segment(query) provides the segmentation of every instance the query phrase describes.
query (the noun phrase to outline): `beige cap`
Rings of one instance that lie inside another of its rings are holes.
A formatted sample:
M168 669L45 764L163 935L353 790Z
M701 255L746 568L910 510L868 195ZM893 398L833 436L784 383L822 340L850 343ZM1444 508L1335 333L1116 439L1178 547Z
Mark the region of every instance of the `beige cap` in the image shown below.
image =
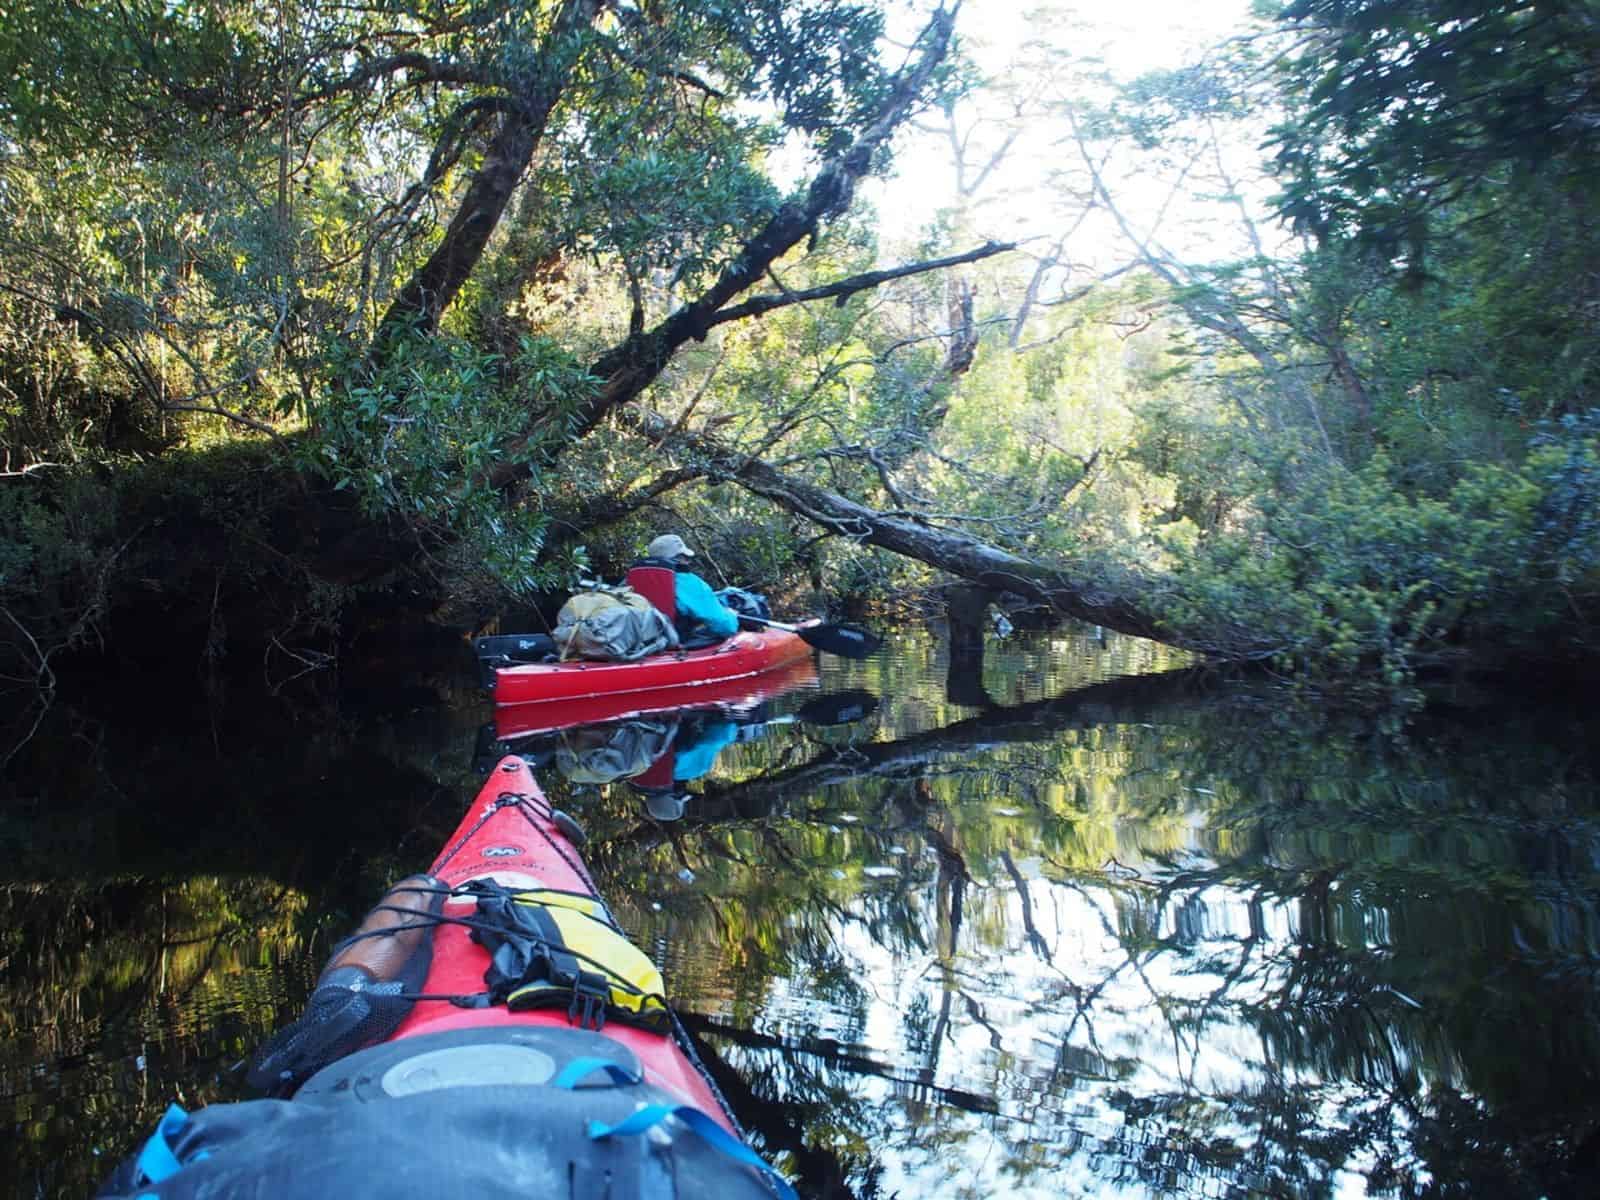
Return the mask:
M694 553L687 545L681 537L675 534L664 534L651 541L646 550L647 557L671 560L682 557L694 557Z
M675 821L683 816L686 805L692 794L685 791L667 790L658 791L652 790L645 795L645 808L654 819L664 822Z

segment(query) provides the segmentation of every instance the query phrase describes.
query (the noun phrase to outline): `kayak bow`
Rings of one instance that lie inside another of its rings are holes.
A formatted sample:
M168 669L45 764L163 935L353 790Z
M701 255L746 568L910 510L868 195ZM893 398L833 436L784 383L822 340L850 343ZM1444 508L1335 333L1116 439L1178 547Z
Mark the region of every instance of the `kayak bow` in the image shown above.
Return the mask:
M597 890L569 836L571 819L558 818L536 783L527 764L514 755L501 759L446 847L433 864L429 874L451 890L444 904L445 916L471 913L474 900L466 889L475 881L492 880L514 891L550 891L599 899ZM647 1081L671 1091L735 1131L734 1121L701 1073L672 1037L617 1022L606 1022L606 1036L622 1044L637 1057ZM455 996L482 993L489 956L469 927L447 922L433 931L432 962L421 990L423 994ZM469 1009L449 1003L423 1001L418 1003L390 1040L464 1029L571 1024L565 1008L514 1012L502 1005Z
M328 961L302 1018L269 1040L253 1061L250 1079L285 1098L212 1106L190 1114L173 1104L139 1154L123 1163L97 1194L103 1199L200 1200L243 1194L298 1200L331 1195L378 1195L435 1200L504 1200L535 1195L561 1200L674 1200L707 1194L730 1198L794 1197L793 1189L746 1145L736 1122L665 1002L658 970L617 928L576 848L583 836L571 819L551 808L522 759L509 755L497 765L428 874L397 883Z

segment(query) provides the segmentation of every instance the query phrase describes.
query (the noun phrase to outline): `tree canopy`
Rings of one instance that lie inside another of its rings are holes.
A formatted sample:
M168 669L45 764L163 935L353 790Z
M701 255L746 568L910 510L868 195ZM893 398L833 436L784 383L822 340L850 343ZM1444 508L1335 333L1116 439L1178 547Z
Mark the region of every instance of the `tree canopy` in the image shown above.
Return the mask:
M1392 692L1424 664L1492 648L1557 657L1587 654L1600 551L1588 513L1595 498L1592 33L1584 6L1569 2L1318 0L1260 6L1261 22L1182 68L1127 81L1076 49L1080 28L1045 15L1002 68L984 57L977 10L872 0L382 1L351 7L112 1L15 7L0 25L0 190L12 220L0 236L0 411L6 448L0 581L17 655L41 672L56 649L94 636L125 582L221 574L260 624L260 579L288 578L281 628L333 620L344 596L416 573L465 620L625 560L645 521L686 527L731 579L869 599L960 576L1082 618L1232 659L1264 659ZM948 150L948 204L920 229L893 209L858 202L910 140L934 138ZM183 514L220 532L184 543L184 569L150 532ZM339 537L287 499L332 498ZM272 548L247 568L236 546ZM280 471L291 489L248 485ZM266 456L241 470L240 445Z
M1293 107L1291 121L1275 130L1276 166L1285 181L1284 212L1296 225L1319 236L1356 234L1390 257L1403 257L1421 272L1430 214L1501 192L1495 202L1519 206L1521 194L1537 179L1553 179L1575 191L1592 190L1600 97L1592 62L1600 42L1591 6L1578 0L1293 0L1278 13L1298 39L1282 60L1284 87Z

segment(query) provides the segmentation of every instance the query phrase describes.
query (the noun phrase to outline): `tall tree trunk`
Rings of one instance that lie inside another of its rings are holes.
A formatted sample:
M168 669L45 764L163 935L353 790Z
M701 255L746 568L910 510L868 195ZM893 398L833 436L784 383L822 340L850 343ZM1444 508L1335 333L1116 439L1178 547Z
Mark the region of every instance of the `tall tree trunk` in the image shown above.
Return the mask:
M606 0L564 0L540 54L537 75L523 94L511 98L513 102L501 118L499 127L440 244L401 289L380 323L376 343L380 347L398 331L417 329L431 333L476 266L543 137L551 113L570 79L583 29L592 21Z
M945 604L949 635L949 654L946 679L946 699L952 704L985 708L994 707L995 701L986 691L983 683L984 623L994 594L987 589L971 584L960 584L945 590Z

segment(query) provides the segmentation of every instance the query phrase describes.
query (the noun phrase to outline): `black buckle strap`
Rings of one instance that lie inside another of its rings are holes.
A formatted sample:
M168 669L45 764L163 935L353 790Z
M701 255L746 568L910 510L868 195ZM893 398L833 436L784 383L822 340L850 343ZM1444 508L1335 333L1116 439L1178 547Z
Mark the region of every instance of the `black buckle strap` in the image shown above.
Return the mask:
M604 977L593 973L579 971L571 986L572 998L567 1011L569 1022L581 1028L591 1028L597 1032L603 1028L607 1014L606 1008L610 995L609 985Z

